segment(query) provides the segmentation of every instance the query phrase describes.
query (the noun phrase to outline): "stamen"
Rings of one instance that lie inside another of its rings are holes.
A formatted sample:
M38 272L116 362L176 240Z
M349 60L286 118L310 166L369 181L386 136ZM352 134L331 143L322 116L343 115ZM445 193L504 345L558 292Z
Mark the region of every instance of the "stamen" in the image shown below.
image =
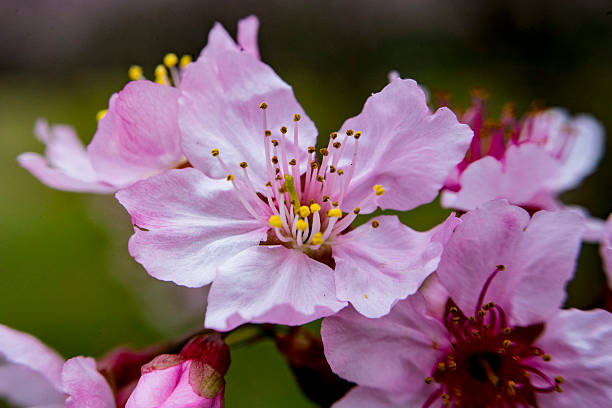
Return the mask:
M106 115L108 111L107 109L102 109L104 110L99 110L96 114L96 120L99 121Z
M165 55L163 59L163 63L166 67L170 68L176 66L178 62L178 58L176 54L172 53L169 53Z
M192 59L191 55L188 55L186 54L182 56L179 63L180 68L183 69L192 62Z
M137 65L133 65L129 68L128 72L128 76L130 80L134 81L139 80L143 78L143 68Z
M281 217L278 215L274 215L269 218L269 225L274 228L281 228L283 227L283 223Z

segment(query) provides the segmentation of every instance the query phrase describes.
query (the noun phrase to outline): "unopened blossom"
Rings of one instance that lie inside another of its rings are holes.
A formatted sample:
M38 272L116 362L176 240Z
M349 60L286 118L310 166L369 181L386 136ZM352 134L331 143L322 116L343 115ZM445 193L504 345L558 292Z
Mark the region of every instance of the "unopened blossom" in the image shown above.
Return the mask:
M349 308L323 321L322 334L327 358L335 373L359 385L336 404L335 408L430 407L594 407L607 406L612 396L612 316L604 310L583 311L559 309L565 298L564 286L573 274L583 230L581 216L572 211L538 212L530 219L527 211L497 200L466 214L447 244L437 271L438 278L449 293L440 315L432 315L421 292L397 303L390 314L378 319L367 319Z
M137 181L170 169L189 166L180 146L180 130L178 124L178 98L182 87L181 80L185 67L192 61L188 55L180 58L171 53L164 57L163 63L156 67L153 81L146 79L140 66L132 66L128 72L131 82L110 98L108 109L99 113L98 128L90 144L85 148L72 127L65 125L49 126L45 120L36 121L35 132L37 137L46 147L45 156L35 153L24 153L18 157L18 162L42 182L52 188L69 191L101 193L112 193ZM230 46L239 51L241 45L246 52L258 56L257 39L258 19L252 15L238 23L238 37L240 46L227 37L219 37L210 47L224 49ZM214 53L218 50L205 48L202 53Z
M90 407L95 408L115 408L115 401L112 390L106 380L96 369L96 363L93 358L80 356L72 358L66 361L56 352L31 335L0 325L0 397L19 407L76 408Z
M583 114L572 117L565 111L558 108L536 111L518 119L511 108L505 108L498 122L487 118L488 103L482 93L475 93L473 106L464 113L461 120L470 125L475 134L466 158L452 171L446 183L446 188L442 195L442 206L463 210L473 209L481 204L493 199L505 198L511 203L533 211L541 209L555 210L562 207L557 198L558 193L577 187L584 178L594 171L603 153L604 131L600 123L590 116Z
M142 374L137 385L126 404L126 408L147 408L151 407L168 408L223 408L224 387L225 383L224 376L229 368L230 360L229 348L223 341L218 333L194 337L178 354L165 354L157 356L150 362L142 367Z
M182 133L183 151L194 168L174 170L138 183L116 195L129 212L137 229L130 241L130 253L156 278L188 286L201 286L213 282L208 301L205 326L225 331L248 321L298 325L338 311L349 301L366 316L383 316L397 300L412 294L436 266L447 235L457 222L454 216L430 232L416 232L402 225L395 216L382 216L356 228L353 223L359 214L371 214L376 208L406 210L434 200L448 173L464 156L472 134L467 126L459 124L453 113L445 107L433 113L428 109L424 94L413 80L396 80L368 99L361 114L346 121L341 130L318 142L325 147L316 150L316 128L295 99L291 88L272 69L249 53L207 46L210 51L188 67L183 78L184 90L179 102L179 122ZM208 39L223 37L215 26Z

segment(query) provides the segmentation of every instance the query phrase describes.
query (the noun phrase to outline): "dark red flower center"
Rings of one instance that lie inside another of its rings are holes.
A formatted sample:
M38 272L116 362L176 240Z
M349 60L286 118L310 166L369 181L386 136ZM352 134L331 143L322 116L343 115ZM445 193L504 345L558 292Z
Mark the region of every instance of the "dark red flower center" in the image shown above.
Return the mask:
M433 368L431 376L424 380L429 384L438 383L439 387L433 392L422 407L431 407L439 399L444 407L482 408L487 407L537 407L537 394L555 392L561 392L562 377L551 378L537 367L540 359L546 362L551 360L551 356L533 344L545 329L544 322L528 326L509 326L504 309L492 302L482 303L492 279L505 268L500 265L487 280L481 292L474 316L467 317L457 306L451 298L447 300L444 317L444 323L448 331L451 342L451 349Z

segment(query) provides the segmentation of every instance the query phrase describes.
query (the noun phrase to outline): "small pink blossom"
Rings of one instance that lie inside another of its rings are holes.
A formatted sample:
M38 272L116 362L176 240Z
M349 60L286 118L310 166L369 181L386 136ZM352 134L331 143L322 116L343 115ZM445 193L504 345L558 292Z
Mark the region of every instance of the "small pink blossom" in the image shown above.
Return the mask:
M182 89L181 78L188 61L179 63L170 59L166 66L156 68L155 82L146 80L139 71L135 75L139 76L110 98L108 109L99 121L97 130L90 144L85 148L72 127L61 125L49 127L44 119L36 122L35 135L46 147L45 156L35 153L23 153L18 158L19 163L42 182L50 187L67 191L101 193L111 193L153 175L161 173L169 169L184 167L189 165L182 151L180 131L178 124L178 98ZM227 36L218 36L201 54L211 54L230 47L237 50L243 49L259 58L257 43L258 20L253 15L239 22L238 33L240 46Z
M436 229L421 233L403 226L395 216L385 216L354 229L352 225L358 214L371 214L376 208L406 210L434 200L448 172L464 155L472 133L467 126L459 124L453 113L445 108L430 113L423 92L414 81L397 79L368 99L360 115L346 121L339 132L331 133L324 149L315 150L317 130L296 100L290 86L253 55L222 44L218 39L230 37L217 25L209 36L209 44L199 59L185 70L183 93L179 101L179 122L183 136L183 151L195 169L174 170L142 182L116 194L137 227L130 241L130 253L156 278L188 286L200 286L213 282L208 300L205 326L226 331L245 322L266 322L297 325L337 312L350 301L360 312L372 317L387 314L394 302L414 292L437 265L447 233L458 223L454 215Z
M572 211L538 212L531 219L526 211L502 201L495 201L466 214L448 242L439 265L437 275L449 294L442 314L432 314L424 296L420 292L396 304L390 314L378 319L366 319L350 307L323 321L322 332L326 355L333 370L342 377L359 384L334 407L389 407L488 406L496 402L501 406L576 407L588 402L588 406L606 406L612 397L612 316L604 311L558 310L565 298L564 286L572 275L581 241L582 221L580 215Z
M499 122L492 125L487 120L487 103L483 97L476 95L473 106L462 116L462 121L469 124L475 132L468 155L453 171L446 182L446 188L442 196L442 206L464 210L470 210L489 200L503 198L530 210L546 209L553 210L562 207L556 198L560 192L577 187L584 178L594 171L603 153L604 131L600 123L589 115L579 115L573 118L566 112L558 108L545 110L530 114L518 121L510 109L505 109Z
M95 359L83 357L75 357L65 361L61 356L32 336L15 330L0 324L0 396L19 406L35 406L77 408L115 408L115 402L112 390L102 375L97 371Z

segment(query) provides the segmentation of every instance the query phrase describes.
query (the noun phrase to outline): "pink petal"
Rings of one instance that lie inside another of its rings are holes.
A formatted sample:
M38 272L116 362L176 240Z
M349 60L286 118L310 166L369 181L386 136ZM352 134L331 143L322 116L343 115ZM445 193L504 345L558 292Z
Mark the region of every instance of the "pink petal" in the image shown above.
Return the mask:
M68 191L102 193L109 193L115 191L114 187L99 180L92 166L88 155L73 128L65 125L55 125L50 127L45 120L38 119L35 126L35 133L38 139L46 145L46 157L33 153L24 153L18 156L18 161L20 165L28 170L43 183L52 188Z
M432 115L427 106L425 94L415 81L395 79L380 92L368 98L361 113L357 116L346 121L342 127L342 134L348 129L362 132L356 162L352 164L355 172L343 205L350 208L358 205L362 198L370 193L373 185L380 184L388 191L378 202L382 209L408 210L433 200L450 172L463 158L468 147L473 133L469 127L458 122L454 113L446 108L442 108ZM340 167L349 168L352 156L345 154ZM361 211L372 211L376 206L372 204Z
M580 245L583 226L581 216L574 211L539 212L530 220L527 211L509 204L504 200L490 202L479 208L462 216L462 222L448 242L438 268L438 276L457 305L467 314L474 314L478 299L485 282L495 270L497 265L505 265L505 270L497 274L490 286L484 301L493 301L503 306L506 313L512 316L515 324L525 325L542 321L556 312L565 298L565 285L573 273Z
M255 58L260 59L257 36L259 27L259 20L254 14L243 19L238 22L238 27L237 40L243 50L253 55Z
M488 201L505 197L512 204L527 206L538 192L552 187L554 180L558 177L560 170L560 164L544 149L534 144L523 144L519 146L512 146L507 149L504 164L491 156L487 156L470 164L462 174L460 178L461 187L460 192L444 191L442 195L442 205L447 208L466 210L471 210Z
M426 301L429 314L442 320L444 315L447 300L450 296L447 289L441 283L437 273L435 271L427 278L419 290L419 291L424 297Z
M149 176L177 166L183 159L180 144L180 131L178 127L178 107L177 102L180 91L173 87L160 85L149 81L142 80L129 82L123 90L111 97L108 112L98 123L98 129L88 149L93 166L101 179L118 186L126 186Z
M350 301L357 311L370 318L379 317L389 313L390 309L399 299L403 299L416 291L428 275L432 273L437 267L444 244L448 238L448 234L440 230L452 231L460 220L452 214L443 224L427 232L417 232L403 225L396 216L379 216L380 226L374 230L368 223L341 237L350 240L353 235L360 237L345 244L341 244L333 246L333 256L336 262L335 274L337 295L339 299Z
M548 374L553 378L560 374L565 380L561 386L564 392L547 394L539 396L538 401L543 408L603 407L609 406L612 399L612 326L612 314L602 310L581 311L573 309L560 311L556 317L547 322L546 329L542 338L537 341L537 346L552 356L552 361L540 363L542 371Z
M606 221L604 235L601 242L600 251L602 258L604 262L604 266L606 273L608 277L608 282L612 284L612 215L610 215Z
M192 167L180 170L173 170L137 183L117 193L116 197L132 216L132 221L137 227L129 243L130 254L155 278L191 287L198 287L209 283L214 279L217 267L235 254L266 239L267 224L254 218L243 206L230 183L224 180L211 180Z
M377 319L366 318L351 307L345 309L336 315L325 318L322 324L321 333L324 344L326 357L333 371L341 377L363 386L379 388L386 391L405 394L418 391L424 383L424 378L430 375L430 371L440 357L441 350L450 347L445 329L439 321L427 315L425 299L418 293L397 303L389 314Z
M426 400L432 390L430 387L422 386L420 391L407 394L395 394L379 389L361 386L357 386L349 391L344 397L333 405L333 408L395 408L420 407Z
M269 105L266 112L269 128L272 132L272 138L280 140L280 126L293 127L292 115L298 112L301 116L299 123L299 141L302 167L305 168L305 151L308 146L314 146L317 132L313 123L306 115L296 100L291 87L278 77L272 69L248 53L224 52L212 59L202 57L186 69L182 84L184 92L180 100L179 121L183 136L183 149L190 162L207 175L214 178L226 177L227 173L215 158L211 157L211 150L218 147L221 157L231 168L241 171L236 164L247 161L249 173L256 186L263 186L268 178L265 164L263 111L258 107L263 100ZM288 137L289 156L293 158L292 137Z
M41 342L33 336L0 324L0 367L2 374L0 384L10 379L11 371L4 368L10 366L13 368L20 366L24 369L18 369L24 374L28 372L32 375L33 379L41 377L35 380L42 385L46 381L48 393L41 393L49 396L51 402L58 399L58 395L61 395L61 373L64 360L59 354ZM12 389L17 393L27 389L36 392L36 387L29 388L27 383L20 384L24 387L22 390ZM0 395L7 395L2 392L11 391L0 385Z
M115 408L115 404L113 392L105 379L96 369L96 363L94 358L76 357L67 361L64 365L62 373L62 379L64 390L69 396L65 403L66 408Z
M255 246L240 252L221 266L209 293L205 325L209 328L226 331L246 322L283 324L288 325L300 325L334 313L346 306L346 302L336 299L333 270L326 265L310 258L300 251L278 246Z
M239 52L240 48L221 24L216 22L213 27L209 32L207 45L203 49L199 57L214 60L221 54L228 51L233 52ZM181 88L185 88L183 81Z

